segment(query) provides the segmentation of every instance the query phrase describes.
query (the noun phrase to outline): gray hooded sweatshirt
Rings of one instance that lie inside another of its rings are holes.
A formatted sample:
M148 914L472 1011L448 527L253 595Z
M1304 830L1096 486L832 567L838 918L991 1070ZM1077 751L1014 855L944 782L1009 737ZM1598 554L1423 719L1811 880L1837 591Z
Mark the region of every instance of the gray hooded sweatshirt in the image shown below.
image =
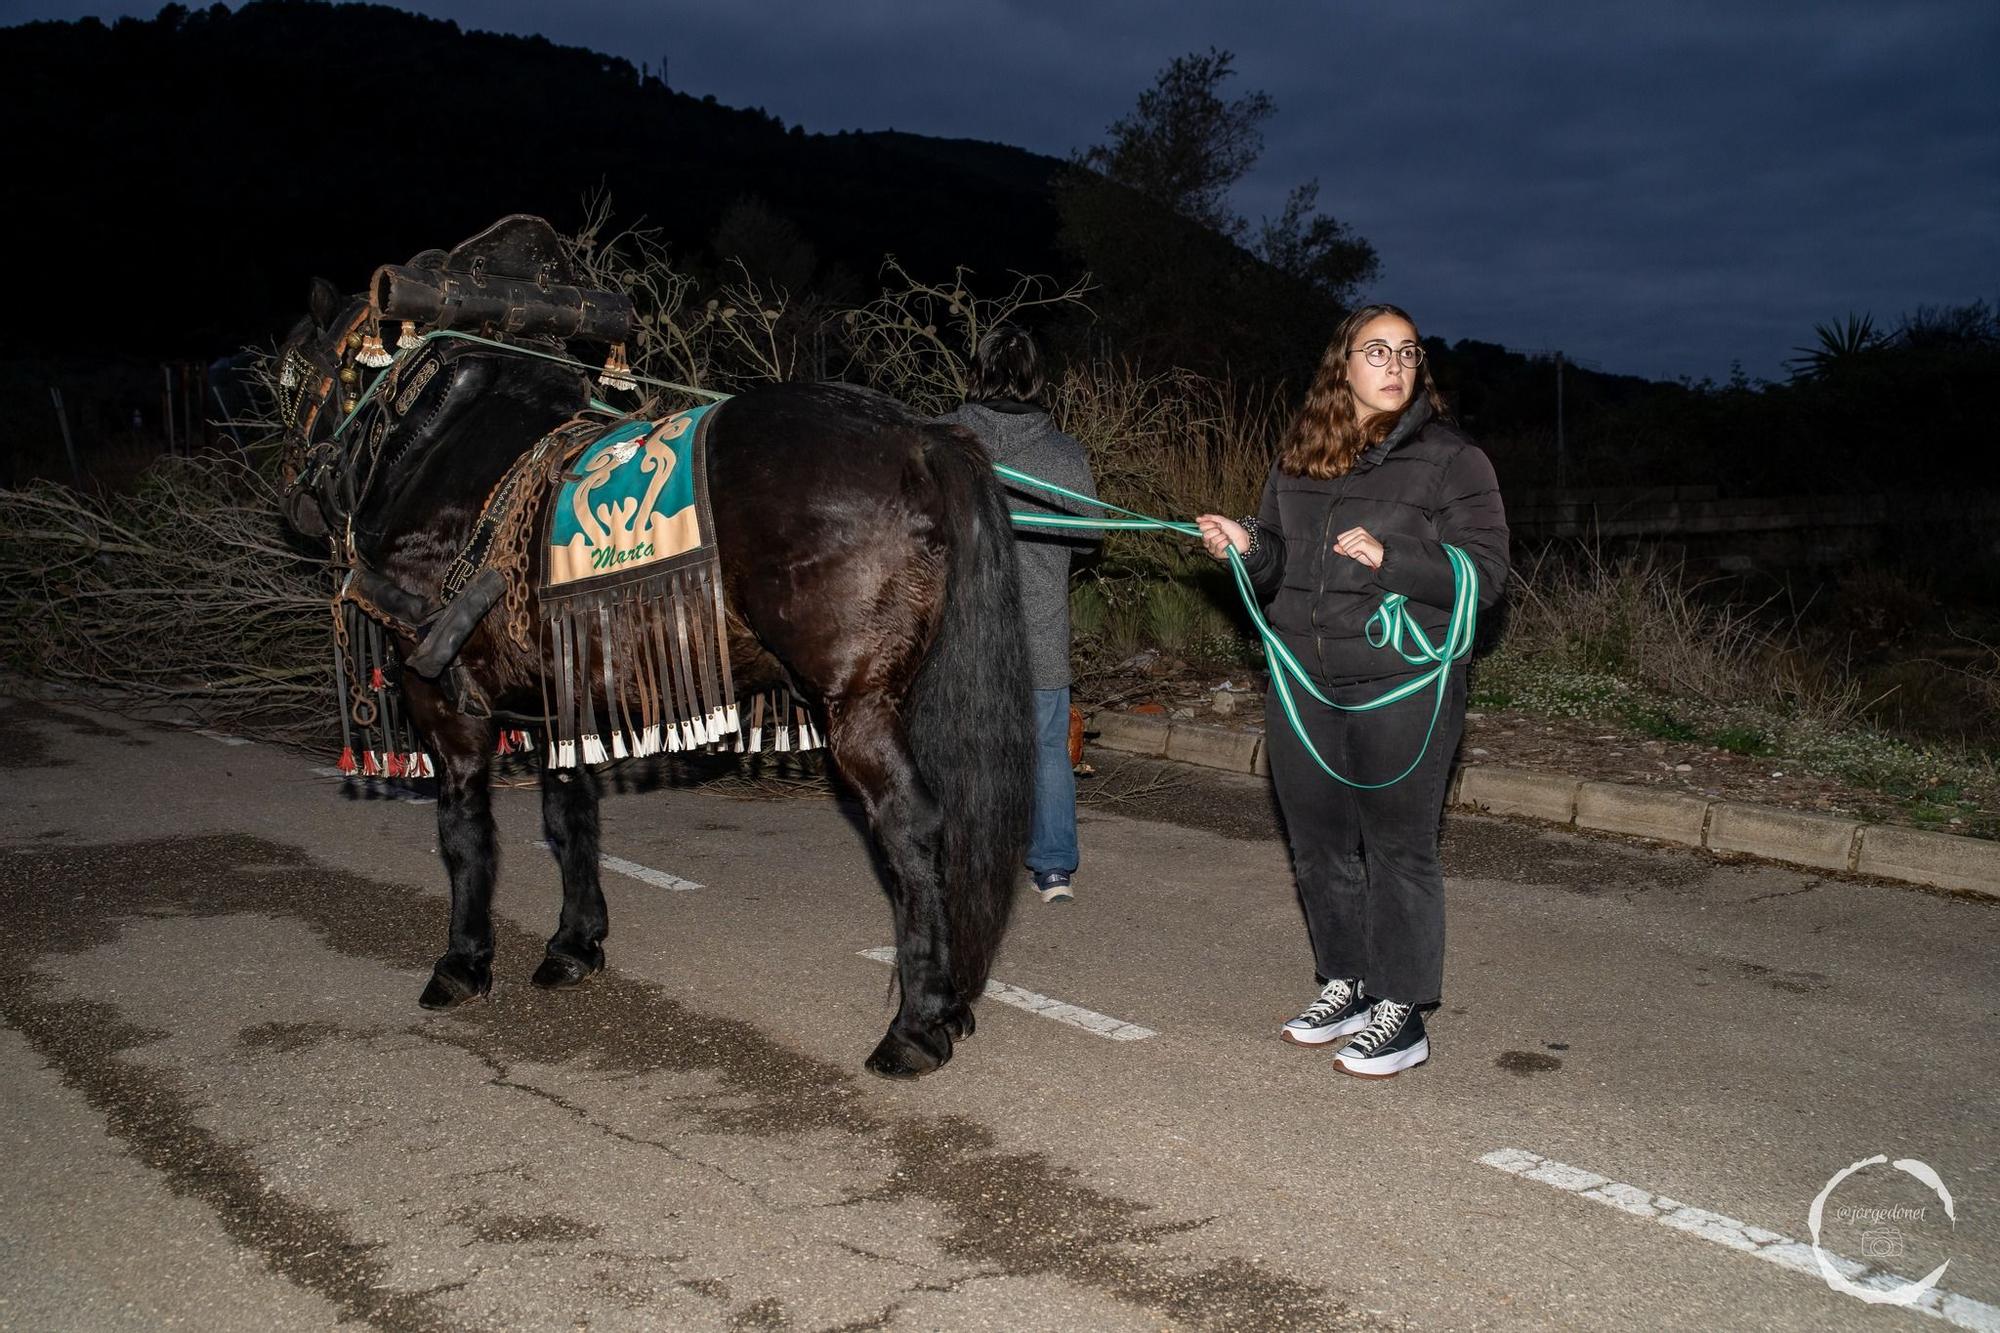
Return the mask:
M1069 575L1072 555L1095 547L1102 538L1096 531L1015 529L1025 629L1034 689L1059 689L1071 684L1070 659ZM993 461L1084 495L1097 495L1082 445L1056 428L1046 411L1034 405L1005 400L966 404L938 419L943 423L965 427L977 437ZM1102 510L1003 480L1008 507L1013 510L1098 517Z

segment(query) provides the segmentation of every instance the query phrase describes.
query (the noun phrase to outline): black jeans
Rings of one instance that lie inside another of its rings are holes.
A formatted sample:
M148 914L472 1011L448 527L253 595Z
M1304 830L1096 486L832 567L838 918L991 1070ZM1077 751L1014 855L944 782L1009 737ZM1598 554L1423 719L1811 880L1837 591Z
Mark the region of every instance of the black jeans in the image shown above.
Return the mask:
M1418 765L1404 779L1382 790L1355 790L1326 775L1301 745L1272 690L1266 694L1266 732L1270 769L1287 828L1296 878L1320 978L1361 979L1369 996L1418 1005L1433 1005L1441 999L1444 940L1444 894L1439 848L1440 824L1450 767L1465 723L1465 669L1453 667L1435 729ZM1325 761L1342 775L1361 782L1381 782L1404 770L1423 745L1435 698L1435 686L1381 710L1352 714L1324 706L1295 687L1294 695L1306 732ZM1401 681L1391 680L1324 690L1343 705L1370 701Z

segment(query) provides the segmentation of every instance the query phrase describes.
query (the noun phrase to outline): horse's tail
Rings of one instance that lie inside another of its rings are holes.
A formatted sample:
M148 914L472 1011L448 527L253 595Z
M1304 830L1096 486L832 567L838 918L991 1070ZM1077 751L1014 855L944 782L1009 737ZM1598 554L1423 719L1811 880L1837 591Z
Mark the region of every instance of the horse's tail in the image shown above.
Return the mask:
M942 821L938 869L951 925L951 972L961 995L969 1003L982 991L1011 910L1029 827L1035 746L1032 697L1013 533L1004 499L984 451L968 433L934 427L925 447L925 463L942 497L949 548L948 582L939 630L912 688L908 732L920 775L941 809Z

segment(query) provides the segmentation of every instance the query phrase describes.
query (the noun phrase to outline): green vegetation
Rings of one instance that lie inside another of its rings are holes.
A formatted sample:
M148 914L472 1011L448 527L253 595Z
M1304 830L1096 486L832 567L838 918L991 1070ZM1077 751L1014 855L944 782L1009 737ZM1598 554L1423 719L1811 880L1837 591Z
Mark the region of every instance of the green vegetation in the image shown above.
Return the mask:
M1618 725L1647 737L1763 758L1785 771L1827 776L1894 798L1911 821L1989 837L2000 836L2000 744L1990 709L1919 728L1864 690L1875 675L1846 663L1822 626L1778 620L1769 609L1732 606L1716 589L1689 583L1676 568L1644 558L1613 564L1585 559L1563 563L1546 560L1518 571L1507 627L1496 648L1473 664L1472 705ZM2000 670L1957 669L1959 687L2000 693Z

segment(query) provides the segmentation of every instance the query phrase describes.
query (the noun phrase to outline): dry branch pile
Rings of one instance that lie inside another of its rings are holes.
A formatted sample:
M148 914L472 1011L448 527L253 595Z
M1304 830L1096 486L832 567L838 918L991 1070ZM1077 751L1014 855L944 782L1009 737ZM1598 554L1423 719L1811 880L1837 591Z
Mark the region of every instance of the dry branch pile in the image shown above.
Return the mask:
M249 444L243 458L160 459L131 493L96 496L49 482L0 493L0 661L16 675L84 690L105 706L171 709L175 715L281 741L324 743L337 727L330 627L331 584L323 563L290 544L278 519L278 497L271 477L243 459L274 459L279 428L268 391L262 416L229 423ZM824 376L867 383L929 412L957 404L972 346L984 329L1037 307L1080 303L1081 290L1023 277L997 300L976 297L961 272L948 284L924 284L889 260L879 298L853 310L797 301L744 272L699 300L694 280L676 269L657 231L613 228L600 200L585 227L567 244L585 282L625 289L634 298L642 329L631 359L640 373L697 387L735 391L763 382ZM681 404L645 389L625 401L632 410L669 410Z
M331 727L332 667L328 635L330 586L322 567L290 546L280 530L276 495L268 479L231 457L166 459L149 469L136 492L97 498L50 482L0 493L0 653L12 671L41 680L91 688L106 699L136 706L176 705L195 719L282 739L305 740Z

